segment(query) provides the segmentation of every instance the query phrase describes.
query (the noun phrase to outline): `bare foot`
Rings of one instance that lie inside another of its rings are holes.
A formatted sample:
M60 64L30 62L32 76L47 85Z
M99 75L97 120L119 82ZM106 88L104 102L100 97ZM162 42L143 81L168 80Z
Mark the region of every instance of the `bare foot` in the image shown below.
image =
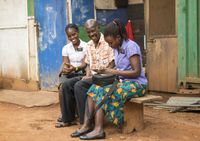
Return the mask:
M91 128L85 126L81 126L77 131L83 133L81 132L87 131Z
M98 135L104 132L102 131L104 130L94 130L92 131L87 134L86 135L86 136L91 137Z

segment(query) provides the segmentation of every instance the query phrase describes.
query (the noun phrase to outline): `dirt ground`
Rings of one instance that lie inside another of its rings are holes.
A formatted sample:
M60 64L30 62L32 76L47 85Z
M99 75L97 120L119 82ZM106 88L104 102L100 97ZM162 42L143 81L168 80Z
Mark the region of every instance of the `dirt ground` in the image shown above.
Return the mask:
M70 134L79 127L76 125L71 127L59 128L59 129L54 127L56 120L59 114L59 105L57 104L51 106L45 107L26 108L19 106L11 104L5 103L0 103L0 141L73 141L80 140L77 138L71 138ZM165 109L157 109L150 107L145 107L145 129L139 132L135 132L127 135L123 134L120 134L116 128L109 126L104 127L107 135L105 140L114 141L124 140L131 141L194 141L200 141L200 113L188 112L170 113Z

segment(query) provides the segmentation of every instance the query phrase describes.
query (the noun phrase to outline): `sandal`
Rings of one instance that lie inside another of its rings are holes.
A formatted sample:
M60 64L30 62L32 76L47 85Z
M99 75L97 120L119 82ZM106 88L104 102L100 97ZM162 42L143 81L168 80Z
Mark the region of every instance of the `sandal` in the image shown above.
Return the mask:
M57 122L55 126L57 128L67 127L78 124L74 121L72 122L66 122L68 123L61 122Z
M57 122L62 122L62 117L60 117L62 116L58 117Z

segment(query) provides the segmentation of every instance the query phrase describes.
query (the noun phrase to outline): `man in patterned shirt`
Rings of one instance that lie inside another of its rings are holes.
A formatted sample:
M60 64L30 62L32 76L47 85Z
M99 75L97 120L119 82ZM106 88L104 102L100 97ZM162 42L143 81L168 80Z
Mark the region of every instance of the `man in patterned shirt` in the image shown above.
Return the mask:
M74 86L74 93L78 110L78 112L80 120L80 124L83 124L84 122L85 104L87 95L86 95L88 90L92 84L92 78L91 80L92 75L96 73L95 71L100 70L106 68L110 68L114 67L114 54L112 48L110 48L108 44L104 39L104 37L102 33L100 33L98 24L97 23L94 19L90 19L86 21L85 26L86 31L88 35L91 40L87 43L87 50L86 54L85 63L87 64L86 71L86 76L83 77L82 80L78 81Z

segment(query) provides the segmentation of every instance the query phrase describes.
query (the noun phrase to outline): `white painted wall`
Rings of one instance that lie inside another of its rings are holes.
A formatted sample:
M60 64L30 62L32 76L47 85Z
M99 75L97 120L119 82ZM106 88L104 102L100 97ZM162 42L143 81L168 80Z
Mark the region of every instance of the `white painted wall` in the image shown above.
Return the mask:
M0 0L0 18L1 16L0 24L1 28L3 26L22 26L27 25L27 1L25 0Z
M0 54L1 58L0 63L1 73L2 77L11 78L18 78L27 79L28 77L28 72L27 68L28 64L28 51L27 20L27 1L15 0L7 0L3 1L0 1Z
M25 29L13 29L15 28L12 29L0 30L0 51L1 61L0 61L2 72L2 77L11 78L18 78L27 79L28 77L27 68L28 62L27 57L28 59L27 48L27 30Z
M5 78L11 78L25 80L38 80L38 65L37 54L36 31L34 25L34 18L28 20L27 9L27 0L0 0L0 77Z

